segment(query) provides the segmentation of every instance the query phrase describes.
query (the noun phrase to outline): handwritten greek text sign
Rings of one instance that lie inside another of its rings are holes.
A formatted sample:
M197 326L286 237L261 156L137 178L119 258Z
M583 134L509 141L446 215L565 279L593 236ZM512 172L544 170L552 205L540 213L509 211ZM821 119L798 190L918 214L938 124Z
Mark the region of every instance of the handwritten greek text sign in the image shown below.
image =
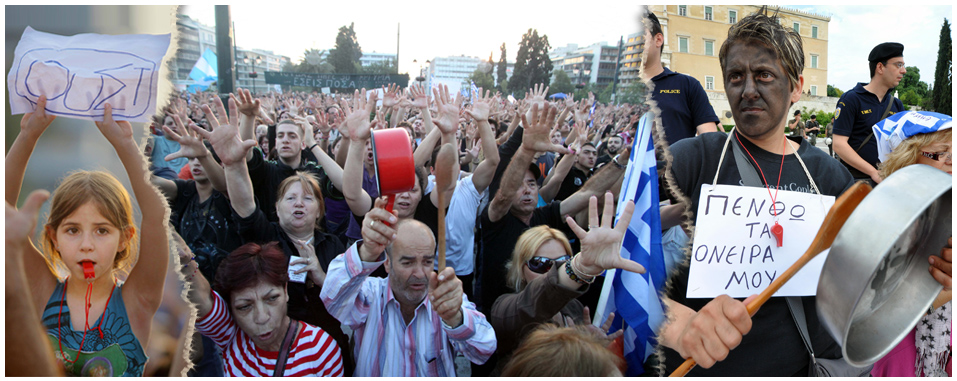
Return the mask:
M54 115L75 118L102 121L106 103L113 105L113 119L142 122L148 122L155 112L160 69L170 42L170 35L105 35L88 33L71 36L62 36L37 31L27 26L15 50L15 56L8 77L8 86L12 115L34 112L38 98L44 94L47 98L46 112Z
M694 240L691 249L688 298L711 298L724 294L734 297L746 297L761 292L800 257L809 247L829 210L835 201L834 197L792 191L778 190L773 209L771 199L766 188L704 184L702 188L698 207ZM824 251L812 260L773 296L806 296L815 294L820 274L828 251ZM774 210L784 231L783 247L777 247L776 241L770 231L775 221Z

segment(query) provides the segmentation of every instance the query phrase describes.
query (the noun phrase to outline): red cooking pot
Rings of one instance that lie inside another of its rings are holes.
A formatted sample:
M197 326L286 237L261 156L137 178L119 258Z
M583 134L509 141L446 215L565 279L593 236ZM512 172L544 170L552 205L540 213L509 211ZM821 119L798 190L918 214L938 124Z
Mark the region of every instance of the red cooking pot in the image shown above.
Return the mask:
M396 194L411 191L414 187L416 179L415 175L413 154L410 137L404 129L397 128L372 131L371 142L376 181L380 196L388 196L387 210L392 212Z

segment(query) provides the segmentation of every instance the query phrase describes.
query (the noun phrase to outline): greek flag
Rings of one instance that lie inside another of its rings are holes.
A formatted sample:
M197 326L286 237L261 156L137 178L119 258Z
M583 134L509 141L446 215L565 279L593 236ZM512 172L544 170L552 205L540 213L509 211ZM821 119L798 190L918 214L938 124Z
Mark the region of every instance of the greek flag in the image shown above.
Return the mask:
M478 91L478 89L474 83L474 81L470 81L470 103L474 104Z
M652 132L653 112L647 112L640 120L629 163L625 173L616 213L616 221L624 210L624 203L628 200L633 200L635 204L634 212L623 240L621 255L645 266L646 274L610 270L607 274L597 308L596 325L601 325L612 311L616 313L611 332L624 327L624 356L628 365L627 376L637 376L644 372L642 365L649 355L654 352L656 331L665 320L665 308L659 297L668 275L663 255L661 241L662 237L659 209L658 178Z
M194 84L188 87L192 91L195 89L204 90L213 82L214 82L218 79L217 72L217 57L211 49L207 48L203 54L198 60L192 69L188 77L193 80Z
M589 111L589 118L591 119L588 126L590 129L593 128L594 120L592 116L594 113L596 109L598 103L597 100L596 100L591 107Z

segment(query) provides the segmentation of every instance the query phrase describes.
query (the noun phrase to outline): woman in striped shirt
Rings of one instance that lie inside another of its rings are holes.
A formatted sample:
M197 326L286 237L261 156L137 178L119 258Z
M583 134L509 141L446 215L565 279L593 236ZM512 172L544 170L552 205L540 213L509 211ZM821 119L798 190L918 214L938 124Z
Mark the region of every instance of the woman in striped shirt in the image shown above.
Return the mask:
M180 255L182 262L187 263L183 268L186 281L192 283L188 297L198 308L197 330L217 343L223 355L225 372L229 376L290 376L294 377L313 376L343 376L343 366L340 348L332 337L319 327L294 320L287 316L287 305L289 298L286 288L288 281L288 261L276 242L261 245L252 243L241 246L223 260L216 274L214 292L203 276L197 276L196 265L181 243Z

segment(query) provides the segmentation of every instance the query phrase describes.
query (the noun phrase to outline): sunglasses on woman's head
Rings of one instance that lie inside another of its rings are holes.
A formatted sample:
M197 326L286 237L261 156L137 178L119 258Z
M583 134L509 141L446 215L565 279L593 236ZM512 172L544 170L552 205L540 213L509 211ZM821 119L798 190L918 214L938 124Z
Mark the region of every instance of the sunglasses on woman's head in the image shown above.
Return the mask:
M572 258L566 255L559 258L555 259L537 256L533 257L526 262L526 265L530 271L540 274L544 274L551 269L553 265L560 266Z

